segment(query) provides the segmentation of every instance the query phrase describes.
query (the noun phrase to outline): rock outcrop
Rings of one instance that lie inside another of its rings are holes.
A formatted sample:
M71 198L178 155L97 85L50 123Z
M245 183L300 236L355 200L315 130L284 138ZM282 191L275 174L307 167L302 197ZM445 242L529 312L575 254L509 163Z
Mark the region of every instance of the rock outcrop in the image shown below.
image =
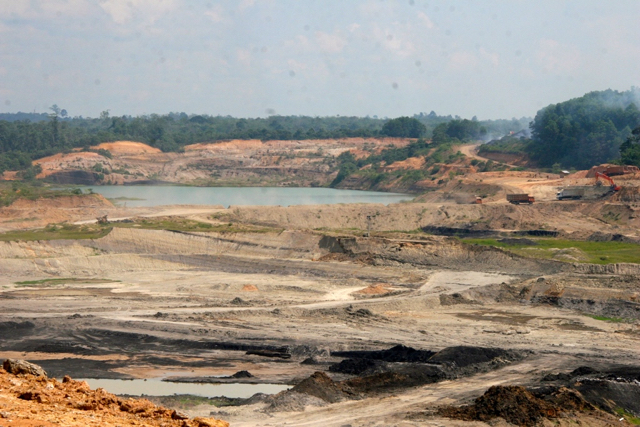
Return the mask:
M47 377L47 374L44 369L39 366L24 360L12 359L8 359L3 362L3 369L9 373L16 375L25 374L32 375L38 377Z

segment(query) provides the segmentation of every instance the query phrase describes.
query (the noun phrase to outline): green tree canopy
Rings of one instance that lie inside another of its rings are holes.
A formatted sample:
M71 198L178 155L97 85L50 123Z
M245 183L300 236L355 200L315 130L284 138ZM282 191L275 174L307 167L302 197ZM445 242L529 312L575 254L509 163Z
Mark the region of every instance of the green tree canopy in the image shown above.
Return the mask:
M390 120L385 123L380 131L381 135L393 137L399 137L418 138L422 136L426 133L426 126L416 119L405 116Z
M640 167L640 126L632 130L632 135L628 137L626 141L620 146L621 163L627 165L634 165Z
M564 167L586 168L617 158L621 145L630 134L632 129L640 125L640 112L635 103L640 97L640 89L633 89L626 92L620 92L609 90L589 93L581 97L557 104L550 105L539 111L531 125L533 143L528 146L532 158L542 166L549 167L558 162Z

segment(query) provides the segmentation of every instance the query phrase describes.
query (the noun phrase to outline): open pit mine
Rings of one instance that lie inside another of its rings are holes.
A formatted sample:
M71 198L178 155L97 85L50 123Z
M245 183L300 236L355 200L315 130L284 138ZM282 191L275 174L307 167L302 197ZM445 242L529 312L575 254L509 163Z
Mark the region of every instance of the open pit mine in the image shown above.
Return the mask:
M70 425L319 426L616 426L640 423L640 287L638 178L615 177L623 188L604 199L558 200L558 192L571 186L595 185L585 170L563 178L547 174L516 172L471 173L409 203L288 206L162 206L133 208L115 205L96 193L30 201L21 199L0 211L0 337L0 358L7 361L0 373L0 426ZM460 203L453 193L478 187L492 193L479 203ZM509 205L505 194L530 194L535 203Z

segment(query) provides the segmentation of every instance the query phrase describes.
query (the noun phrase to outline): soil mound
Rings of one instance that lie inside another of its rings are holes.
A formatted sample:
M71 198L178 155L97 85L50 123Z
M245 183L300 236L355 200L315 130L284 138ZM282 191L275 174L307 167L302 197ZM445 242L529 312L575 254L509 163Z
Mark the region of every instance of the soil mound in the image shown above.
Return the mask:
M335 382L324 373L318 371L292 388L291 391L316 397L326 402L333 403L354 397L354 393L350 388Z
M353 375L371 374L379 370L379 368L386 366L383 361L372 359L345 359L340 362L329 367L329 371L334 372L343 373Z
M481 304L477 301L473 300L467 298L459 293L455 293L451 294L441 294L439 297L441 306L448 306L462 304Z
M573 377L587 375L597 374L600 372L599 371L595 369L588 366L584 366L577 368L571 372L571 376Z
M563 388L547 396L537 395L522 386L493 386L483 395L476 399L474 404L457 408L453 407L444 407L437 412L446 417L470 421L487 421L500 417L512 424L520 426L535 426L544 418L556 418L561 410L577 410L594 409L577 392ZM567 406L562 407L561 403Z
M252 378L255 376L250 373L250 372L245 370L241 370L233 374L231 377L234 378L238 379L239 378Z
M438 380L425 381L423 380L417 381L417 376L410 376L406 374L398 372L385 372L363 377L357 377L343 382L348 386L353 389L365 394L389 391L435 382Z
M620 234L615 233L615 234L606 233L598 232L590 234L586 241L599 242L606 242L611 241L626 242L637 243L637 240L627 236Z
M392 291L389 288L390 285L382 283L372 284L367 287L355 292L356 294L365 295L383 295Z
M91 148L98 150L99 149L104 149L109 151L114 154L134 154L157 153L161 153L161 149L155 148L143 143L131 141L116 141L114 142L103 143Z
M264 410L268 413L271 412L296 412L303 411L306 406L315 406L319 407L327 405L327 402L317 397L306 394L289 391L284 391L272 396L266 396L264 399L268 404ZM248 403L252 403L250 400Z
M428 359L428 362L448 365L461 368L473 365L488 363L499 359L512 360L515 355L511 351L495 348L489 348L465 346L458 346L445 348Z
M427 350L417 350L413 348L402 345L397 345L387 350L371 351L345 351L331 352L331 356L359 359L364 359L379 360L389 362L401 362L424 363L428 362L435 352Z
M595 379L582 379L580 382L575 384L575 388L582 394L587 401L600 408L615 413L622 407L626 413L632 413L635 417L640 417L640 385L637 381L627 382L613 380Z
M503 418L512 424L520 426L535 426L540 419L549 415L555 415L555 408L542 400L537 398L524 387L516 386L493 386L483 395L475 400L474 404L458 408L452 407L446 407L439 410L439 414L447 417L469 421L487 421L499 417Z
M397 345L387 350L373 351L348 351L332 352L331 356L346 357L346 359L329 367L330 371L359 376L341 383L360 394L384 392L402 388L413 387L437 382L447 378L453 378L463 375L471 375L480 371L486 371L494 369L507 363L522 358L523 354L516 352L500 349L462 346L447 348L437 353L426 350L418 350L401 345Z
M409 388L438 382L447 378L447 374L437 366L421 364L407 364L403 363L390 365L387 371L361 377L357 377L347 380L342 383L351 389L364 394L371 393L373 394Z

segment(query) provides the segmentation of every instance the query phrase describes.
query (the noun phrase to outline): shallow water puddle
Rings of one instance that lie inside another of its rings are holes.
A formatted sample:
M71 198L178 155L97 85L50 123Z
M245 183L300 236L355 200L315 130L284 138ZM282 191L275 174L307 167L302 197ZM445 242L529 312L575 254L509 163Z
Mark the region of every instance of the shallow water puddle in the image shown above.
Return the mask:
M226 207L233 205L257 205L278 206L328 204L349 203L381 203L386 204L399 202L412 199L411 195L396 193L325 188L260 187L209 187L133 185L129 186L113 185L85 187L108 198L119 200L129 207L151 206L181 204L214 205L222 205Z
M211 384L182 383L166 382L159 379L135 379L131 380L115 379L78 379L78 380L87 382L92 389L102 388L111 394L139 396L145 395L150 396L163 396L182 395L186 394L207 397L225 396L229 398L247 398L252 396L257 393L274 394L288 389L292 386L280 384L257 384L235 383Z

